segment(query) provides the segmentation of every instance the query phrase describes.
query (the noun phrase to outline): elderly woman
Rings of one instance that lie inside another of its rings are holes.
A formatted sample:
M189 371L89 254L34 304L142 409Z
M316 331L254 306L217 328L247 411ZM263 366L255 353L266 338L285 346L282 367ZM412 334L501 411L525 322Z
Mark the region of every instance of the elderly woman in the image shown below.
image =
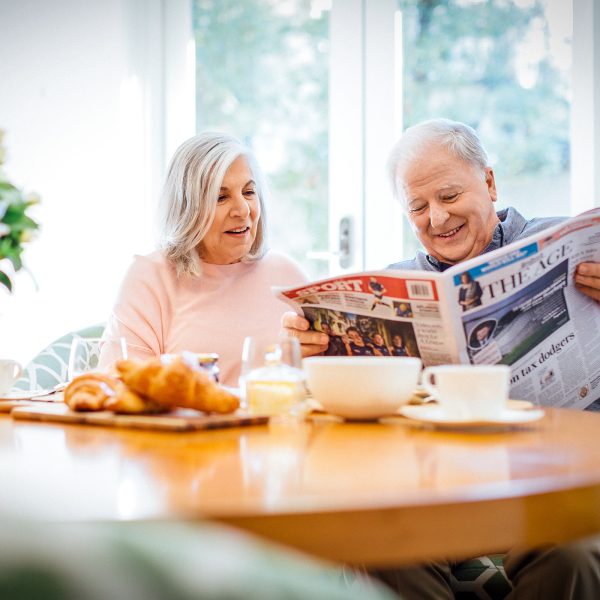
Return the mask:
M122 284L105 332L105 338L112 342L123 336L127 342L129 358L142 359L161 354L187 351L218 354L222 384L237 385L244 336L254 336L260 346L276 341L285 305L272 295L271 286L290 286L303 284L307 280L298 266L287 257L266 250L265 186L259 169L250 151L234 137L218 133L203 133L184 142L176 151L169 166L159 212L160 244L158 250L146 256L135 256ZM111 350L118 344L108 344L100 362L106 367L117 358Z

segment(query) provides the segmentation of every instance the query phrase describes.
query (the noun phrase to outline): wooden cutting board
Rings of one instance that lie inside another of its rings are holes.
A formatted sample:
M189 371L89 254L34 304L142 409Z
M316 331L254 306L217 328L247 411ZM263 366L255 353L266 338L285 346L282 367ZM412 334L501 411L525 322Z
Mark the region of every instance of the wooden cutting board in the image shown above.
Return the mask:
M32 401L18 400L0 400L0 413L10 413L14 409L18 407L25 407L30 405Z
M248 415L236 413L225 415L206 415L197 411L181 409L166 414L156 415L119 415L109 411L89 412L79 412L73 411L64 403L40 403L13 408L10 414L15 419L31 420L77 424L110 426L162 431L175 431L180 432L261 424L268 422L269 417L262 415Z

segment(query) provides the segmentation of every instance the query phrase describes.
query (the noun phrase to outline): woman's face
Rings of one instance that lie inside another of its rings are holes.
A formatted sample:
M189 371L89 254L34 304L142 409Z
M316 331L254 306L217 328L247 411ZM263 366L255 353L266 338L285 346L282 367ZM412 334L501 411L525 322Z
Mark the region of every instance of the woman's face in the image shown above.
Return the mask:
M257 228L260 217L260 206L253 177L245 157L241 156L232 162L223 179L218 199L214 219L208 232L200 244L200 256L205 262L215 264L229 264L238 262L249 253L256 236Z

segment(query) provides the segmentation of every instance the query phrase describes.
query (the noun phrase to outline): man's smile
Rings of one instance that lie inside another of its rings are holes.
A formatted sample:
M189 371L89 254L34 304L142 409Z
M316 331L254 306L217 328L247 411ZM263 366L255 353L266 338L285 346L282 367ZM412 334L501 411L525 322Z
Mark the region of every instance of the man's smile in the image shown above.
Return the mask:
M464 225L464 224L458 226L447 232L439 234L435 234L437 238L438 237L445 238L445 239L452 238L461 230Z

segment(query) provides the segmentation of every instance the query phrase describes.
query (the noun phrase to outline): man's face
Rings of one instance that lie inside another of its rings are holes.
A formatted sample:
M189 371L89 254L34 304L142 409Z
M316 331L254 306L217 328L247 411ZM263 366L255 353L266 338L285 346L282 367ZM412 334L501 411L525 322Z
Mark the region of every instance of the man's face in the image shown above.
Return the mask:
M379 334L375 334L373 337L373 341L376 345L380 346L384 344L384 341L381 335Z
M321 323L321 329L325 334L330 335L332 334L332 330L329 324L327 323Z
M439 145L430 145L398 174L404 193L404 202L409 220L418 238L430 255L443 262L453 264L480 255L491 241L498 220L493 204L497 196L493 172L490 167L483 173L475 167L453 156Z
M491 327L487 326L485 326L477 330L476 334L477 340L481 342L482 341L486 339L490 332Z
M351 331L348 331L348 337L350 340L352 342L360 344L362 343L362 339L360 335L357 331L353 330L349 330Z

